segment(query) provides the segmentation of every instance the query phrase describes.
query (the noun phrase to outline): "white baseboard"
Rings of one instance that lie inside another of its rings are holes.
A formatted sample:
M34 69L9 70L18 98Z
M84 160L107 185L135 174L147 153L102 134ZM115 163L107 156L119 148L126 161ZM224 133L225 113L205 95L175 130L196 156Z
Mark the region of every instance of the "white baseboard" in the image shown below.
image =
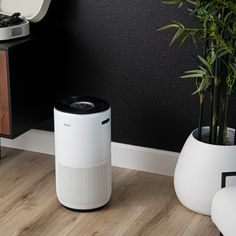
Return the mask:
M114 166L131 169L154 173L169 176L173 176L175 168L179 153L172 152L160 150L149 148L117 143L112 142L112 165ZM52 132L37 130L31 130L19 137L13 140L7 139L2 138L2 146L25 150L53 155L54 155L54 133Z

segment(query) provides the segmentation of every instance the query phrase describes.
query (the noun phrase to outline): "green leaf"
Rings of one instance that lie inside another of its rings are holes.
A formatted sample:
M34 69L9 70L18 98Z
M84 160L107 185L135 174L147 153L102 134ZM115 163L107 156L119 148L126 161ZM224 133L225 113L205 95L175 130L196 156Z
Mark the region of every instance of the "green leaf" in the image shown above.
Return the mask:
M178 27L185 29L185 27L181 22L174 20L172 22L178 25L180 26Z
M207 70L201 66L198 67L203 71L207 73Z
M207 59L206 61L202 56L199 55L197 56L202 63L208 68L210 68L210 66L208 62L207 63Z
M169 45L171 45L179 38L183 31L182 29L179 29L175 34L171 41Z
M217 57L219 58L224 56L232 52L229 50L224 50L226 51L221 51L223 52L219 53Z
M236 72L236 65L234 65L231 63L229 63L229 67L230 67L232 71Z
M202 78L205 76L202 74L186 74L188 75L184 75L179 78Z
M164 26L158 29L157 31L160 31L172 28L180 28L178 24L171 24Z
M200 74L204 75L207 73L205 71L199 70L192 70L184 72L187 74Z
M187 33L182 39L180 43L180 45L181 47L189 36Z
M163 4L171 5L175 5L180 4L184 1L182 0L169 0L165 1L162 1Z
M195 6L198 4L196 2L191 0L187 0L187 2Z

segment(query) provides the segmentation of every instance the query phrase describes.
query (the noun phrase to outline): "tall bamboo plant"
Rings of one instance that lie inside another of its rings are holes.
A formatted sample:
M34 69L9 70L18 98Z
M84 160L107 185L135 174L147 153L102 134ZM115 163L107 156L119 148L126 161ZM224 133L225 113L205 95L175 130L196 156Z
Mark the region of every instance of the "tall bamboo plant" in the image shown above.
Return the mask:
M211 108L211 116L210 125L209 143L213 144L226 145L228 121L228 116L230 97L235 91L236 85L236 0L167 0L162 3L169 5L176 5L180 7L184 6L189 13L189 16L198 22L199 27L194 28L188 27L177 21L172 21L172 23L159 29L159 31L174 28L176 31L170 43L171 46L177 40L181 46L189 38L191 38L195 45L202 45L202 55L198 55L197 57L199 64L194 70L186 71L181 78L191 78L195 79L197 88L194 94L198 94L200 103L198 129L198 139L202 140L203 113L204 109L204 105L206 97L206 93L210 92Z

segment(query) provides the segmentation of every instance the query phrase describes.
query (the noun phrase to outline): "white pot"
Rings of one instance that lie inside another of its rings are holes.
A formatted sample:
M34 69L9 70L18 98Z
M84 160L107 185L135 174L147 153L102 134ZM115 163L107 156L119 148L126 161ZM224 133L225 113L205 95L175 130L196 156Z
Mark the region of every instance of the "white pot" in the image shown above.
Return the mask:
M199 141L195 138L197 134L197 129L191 133L182 150L175 170L174 179L174 185L176 193L181 203L188 208L196 212L207 215L211 215L211 203L214 196L221 187L221 176L222 172L236 171L236 145L227 146L215 145L210 144ZM236 179L231 178L227 183L227 185L236 185ZM204 127L202 130L203 135L209 134L209 127ZM228 132L232 137L234 134L234 129L229 128Z

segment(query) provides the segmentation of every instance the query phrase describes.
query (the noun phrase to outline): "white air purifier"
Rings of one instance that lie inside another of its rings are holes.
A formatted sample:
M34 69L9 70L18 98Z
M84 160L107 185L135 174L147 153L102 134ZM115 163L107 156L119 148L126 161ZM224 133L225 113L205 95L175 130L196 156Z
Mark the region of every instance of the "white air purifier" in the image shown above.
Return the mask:
M93 210L101 207L107 204L111 197L112 181L111 158L111 110L109 105L106 101L92 97L85 97L75 96L64 99L58 102L54 109L55 144L56 186L56 191L59 202L64 206L73 210Z

